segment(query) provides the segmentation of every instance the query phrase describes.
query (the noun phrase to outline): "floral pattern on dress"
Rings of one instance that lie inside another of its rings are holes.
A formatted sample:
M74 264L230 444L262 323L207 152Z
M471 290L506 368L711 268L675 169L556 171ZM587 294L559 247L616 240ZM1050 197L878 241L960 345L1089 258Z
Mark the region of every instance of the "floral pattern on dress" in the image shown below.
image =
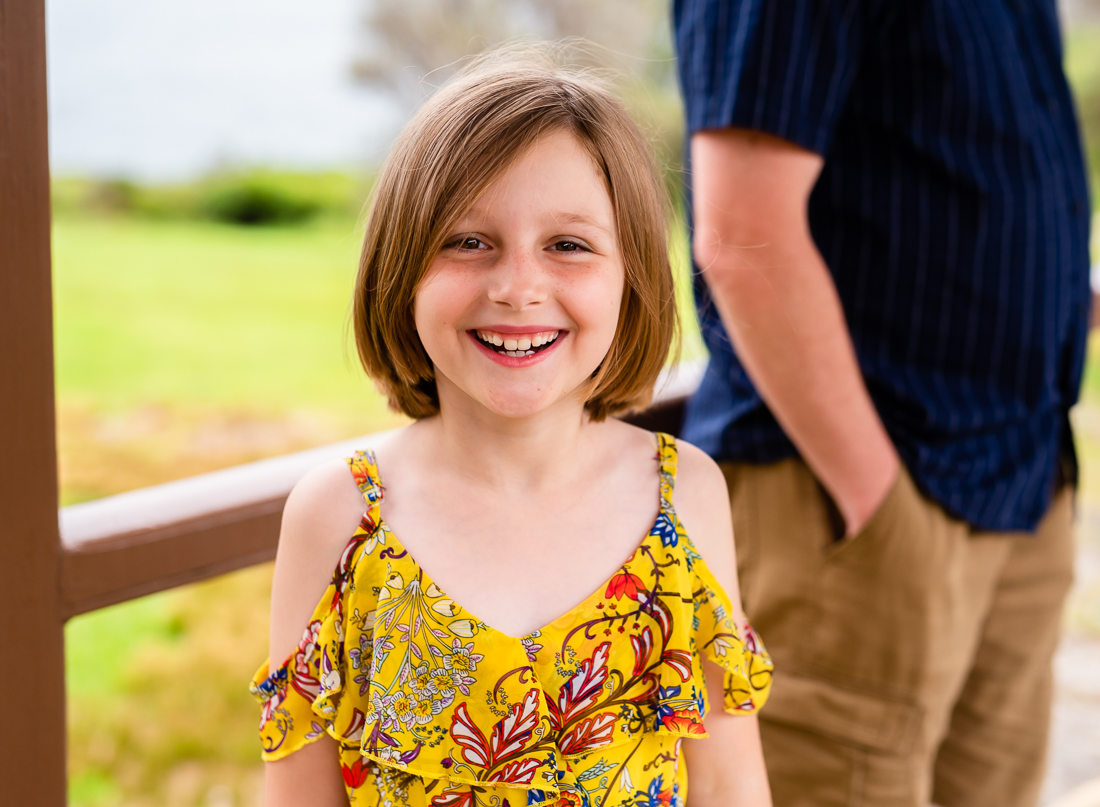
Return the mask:
M753 713L762 706L770 690L772 665L760 641L746 624L739 632L731 622L732 605L679 522L672 505L677 459L675 439L657 434L661 506L653 527L628 560L594 594L547 626L524 637L511 637L480 621L438 588L383 523L379 511L384 492L372 452L362 452L347 460L368 508L345 550L295 653L271 674L265 664L253 679L252 692L262 703L260 733L265 760L278 760L326 732L337 740L344 781L352 804L464 807L536 804L672 807L687 798L686 768L680 764L681 739L707 736L702 720L708 709L702 665L704 655L725 669L723 707L731 713Z

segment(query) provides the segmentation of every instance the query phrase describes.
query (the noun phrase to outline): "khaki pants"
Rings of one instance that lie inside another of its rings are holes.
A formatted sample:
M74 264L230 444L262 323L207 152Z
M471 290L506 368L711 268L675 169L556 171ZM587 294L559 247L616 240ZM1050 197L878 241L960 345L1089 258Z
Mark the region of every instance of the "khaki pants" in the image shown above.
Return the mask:
M776 807L922 807L932 801L944 807L1033 807L1037 802L1044 769L1052 689L1051 661L1058 637L1064 599L1072 581L1072 489L1061 489L1035 535L975 532L922 496L904 469L878 512L857 536L838 541L828 498L803 462L791 460L767 466L724 465L733 513L744 607L776 663L773 695L761 714L761 734Z

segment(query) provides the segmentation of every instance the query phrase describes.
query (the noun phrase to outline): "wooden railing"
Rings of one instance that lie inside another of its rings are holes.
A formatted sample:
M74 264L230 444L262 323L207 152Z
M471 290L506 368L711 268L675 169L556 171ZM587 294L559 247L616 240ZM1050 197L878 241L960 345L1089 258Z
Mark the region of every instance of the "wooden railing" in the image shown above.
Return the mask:
M160 485L58 510L52 329L49 190L47 144L44 0L0 0L0 648L3 654L4 715L0 723L0 789L3 805L61 807L66 801L64 622L74 615L273 559L282 504L295 482L312 466L376 441L374 435ZM677 432L685 398L697 384L703 368L696 362L663 376L652 408L629 419L648 428Z

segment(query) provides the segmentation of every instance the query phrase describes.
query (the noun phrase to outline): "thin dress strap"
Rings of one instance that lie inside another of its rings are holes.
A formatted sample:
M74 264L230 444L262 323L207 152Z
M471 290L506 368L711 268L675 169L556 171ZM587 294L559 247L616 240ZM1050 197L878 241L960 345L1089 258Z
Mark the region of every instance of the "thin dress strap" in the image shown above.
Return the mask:
M381 482L374 453L369 450L357 452L346 460L357 485L370 510L374 511L379 507L384 495L384 489Z
M678 462L676 442L674 437L665 433L656 433L657 443L657 459L659 463L660 487L660 504L662 510L673 511L672 501Z

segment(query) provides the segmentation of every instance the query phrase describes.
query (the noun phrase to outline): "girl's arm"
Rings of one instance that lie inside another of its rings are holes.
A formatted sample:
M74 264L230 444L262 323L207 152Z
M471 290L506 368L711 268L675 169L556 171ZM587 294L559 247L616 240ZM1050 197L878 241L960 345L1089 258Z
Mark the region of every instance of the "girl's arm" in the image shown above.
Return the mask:
M709 738L684 741L683 747L688 769L688 807L771 807L771 798L764 763L756 716L730 715L722 709L724 690L722 668L708 660L704 660L709 711L704 720ZM722 472L706 454L689 444L677 441L679 465L674 496L676 510L689 536L732 602L735 624L743 625L728 491Z
M709 737L700 740L690 739L682 743L688 770L688 794L687 807L769 807L772 803L761 747L756 715L731 715L722 710L723 690L723 669L706 659L704 665L708 701L712 707L703 720Z
M308 473L291 492L284 509L272 589L270 639L270 657L272 666L279 664L295 650L315 608L329 583L342 551L360 521L365 506L345 463L341 461L322 466ZM329 735L323 736L279 761L265 763L264 807L348 807L348 802L340 769L337 744Z

